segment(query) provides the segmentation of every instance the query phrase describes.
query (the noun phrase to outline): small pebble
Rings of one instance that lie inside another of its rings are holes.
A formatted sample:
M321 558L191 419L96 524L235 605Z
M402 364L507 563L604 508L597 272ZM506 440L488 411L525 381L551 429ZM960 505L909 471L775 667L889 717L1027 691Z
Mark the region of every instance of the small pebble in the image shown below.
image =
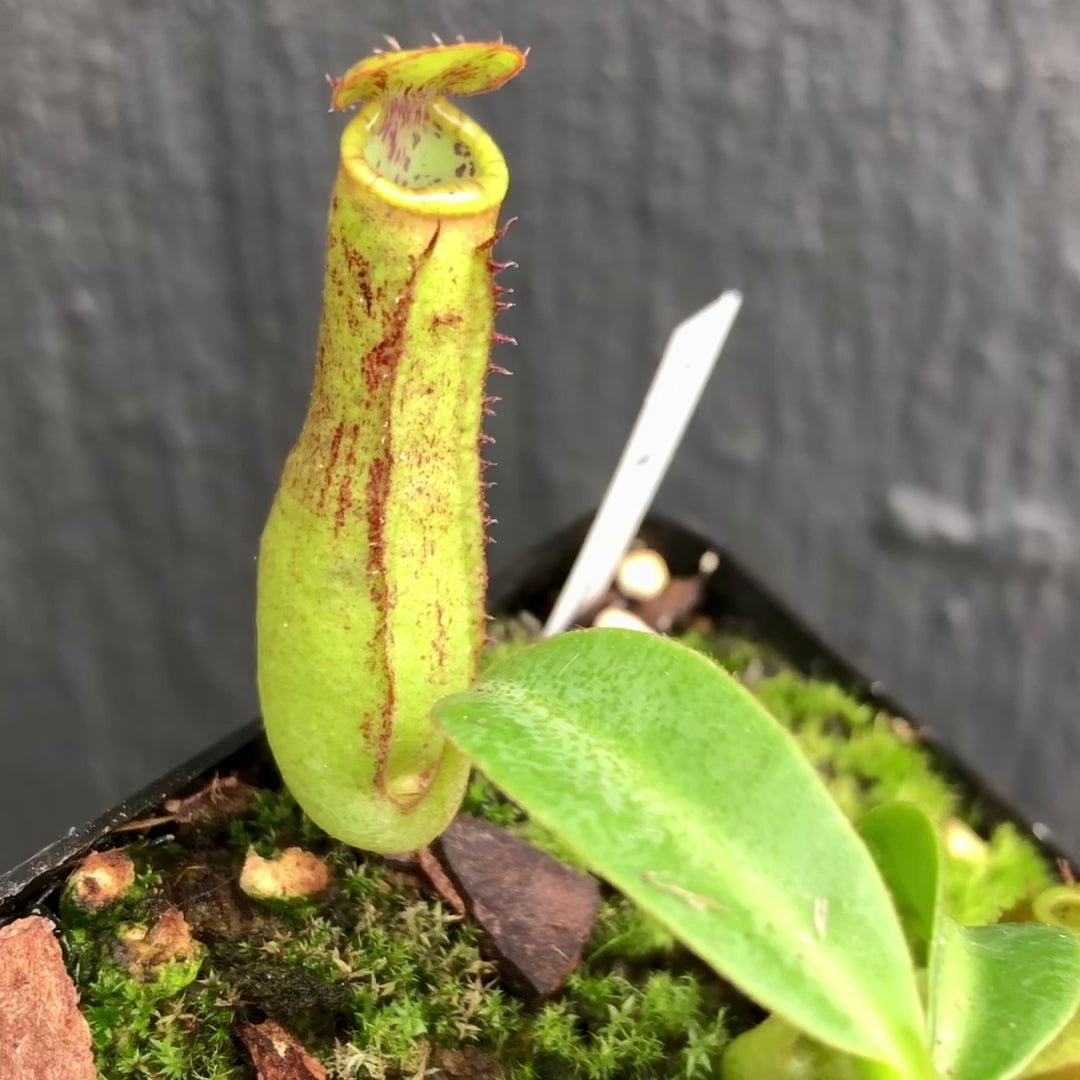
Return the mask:
M593 627L627 629L650 633L654 630L644 620L634 613L622 608L611 606L605 608L598 612L593 621Z
M647 601L661 594L670 582L670 573L666 562L659 553L650 549L630 550L623 558L616 573L616 585L620 593L628 599L634 601Z
M699 559L698 569L700 577L709 578L718 568L720 563L720 556L716 551L710 550L706 550Z
M909 744L914 744L919 742L919 735L915 728L907 721L902 718L897 717L893 717L890 722L890 726L893 732L901 742Z
M242 891L251 898L260 900L275 899L294 899L323 892L330 885L330 871L325 861L317 856L298 847L290 847L270 859L264 859L253 850L248 852L240 875L239 884Z

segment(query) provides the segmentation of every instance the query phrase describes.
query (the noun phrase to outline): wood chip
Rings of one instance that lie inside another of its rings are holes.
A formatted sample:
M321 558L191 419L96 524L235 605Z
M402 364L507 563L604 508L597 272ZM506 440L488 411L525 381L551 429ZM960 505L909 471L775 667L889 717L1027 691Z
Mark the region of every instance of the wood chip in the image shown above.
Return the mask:
M432 848L461 898L470 917L482 928L507 982L529 995L541 997L556 993L579 962L582 949L590 937L601 898L597 882L502 829L483 820L460 814Z
M65 968L61 951L50 922L38 915L17 920L0 929L0 1080L96 1080L97 1072L94 1064L89 1026L79 1011L77 991Z
M238 1030L238 1034L251 1057L259 1080L327 1080L327 1072L321 1063L309 1053L290 1031L274 1020L267 1020L259 1024L242 1025Z

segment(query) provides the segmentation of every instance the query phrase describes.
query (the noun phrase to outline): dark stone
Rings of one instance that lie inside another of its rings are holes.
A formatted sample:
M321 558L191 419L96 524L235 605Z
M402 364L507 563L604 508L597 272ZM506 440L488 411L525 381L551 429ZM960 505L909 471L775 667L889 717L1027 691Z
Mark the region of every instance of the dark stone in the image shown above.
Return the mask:
M547 996L557 991L579 962L582 949L590 936L600 901L599 887L594 878L575 870L497 826L461 813L433 846L434 851L473 920L481 927L507 981L530 996Z

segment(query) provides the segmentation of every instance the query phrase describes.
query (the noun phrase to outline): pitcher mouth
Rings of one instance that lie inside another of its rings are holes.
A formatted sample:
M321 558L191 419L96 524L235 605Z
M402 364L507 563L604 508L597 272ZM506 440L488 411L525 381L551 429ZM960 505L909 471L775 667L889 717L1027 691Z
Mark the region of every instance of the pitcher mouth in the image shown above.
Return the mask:
M500 205L506 194L510 178L504 157L490 136L476 123L443 97L414 94L388 95L371 102L345 127L341 142L341 161L351 179L375 193L387 204L421 214L443 216L476 214Z

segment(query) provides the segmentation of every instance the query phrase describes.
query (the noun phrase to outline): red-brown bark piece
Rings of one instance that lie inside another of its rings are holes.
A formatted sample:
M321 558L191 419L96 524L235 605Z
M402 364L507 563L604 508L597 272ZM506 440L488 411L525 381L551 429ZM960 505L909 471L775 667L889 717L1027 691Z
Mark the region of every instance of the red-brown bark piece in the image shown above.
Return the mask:
M701 605L705 593L706 583L702 575L688 578L673 578L665 589L658 595L637 605L636 612L649 625L660 632L665 633L681 627L685 622Z
M305 1049L294 1034L274 1020L267 1020L259 1024L242 1025L238 1030L238 1035L250 1054L259 1080L327 1080L327 1073L322 1064Z
M49 921L38 915L17 920L0 929L0 1080L97 1080L88 1024L78 1009L78 993L64 965L61 950Z
M601 898L597 882L491 823L460 813L433 848L471 917L484 932L507 981L529 994L541 997L555 993L578 964L582 950L591 935Z
M497 1061L484 1051L469 1047L458 1049L447 1049L437 1048L433 1051L430 1063L432 1069L427 1074L429 1080L498 1080L502 1073Z

